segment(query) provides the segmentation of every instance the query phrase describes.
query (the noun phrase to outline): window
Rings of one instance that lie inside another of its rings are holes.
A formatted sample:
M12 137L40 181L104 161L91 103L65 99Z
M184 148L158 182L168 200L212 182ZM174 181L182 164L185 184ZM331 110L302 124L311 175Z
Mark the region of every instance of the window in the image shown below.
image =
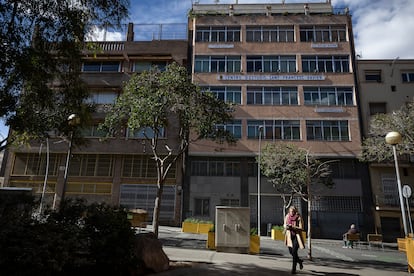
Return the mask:
M247 132L248 138L253 139L259 139L259 126L263 126L261 138L267 140L300 140L300 120L267 120L263 121L255 120L247 120Z
M405 72L407 73L402 73L402 82L414 82L414 72Z
M397 187L398 187L395 174L382 174L381 177L382 187L384 199L384 203L387 205L396 206L398 201L398 192Z
M240 206L240 204L239 199L231 199L224 198L220 199L220 205L223 206L229 206L236 207Z
M241 120L234 120L233 122L225 124L226 125L216 125L217 130L218 129L222 129L230 132L234 137L239 139L242 135L241 131L242 127Z
M82 72L119 72L121 63L120 61L86 61L88 62L84 62L82 68Z
M346 26L342 25L332 26L300 26L300 38L301 42L337 42L346 41Z
M204 92L205 91L209 91L216 95L217 98L229 103L241 104L241 87L239 86L235 87L231 86L211 86L209 87L203 87Z
M149 138L154 138L156 133L155 132L151 127L147 127L137 130L132 130L128 128L126 132L127 137L132 138L144 139ZM166 137L165 130L164 128L160 127L158 130L158 138L164 138Z
M133 65L132 71L135 72L141 73L144 71L148 71L154 66L156 66L159 70L164 71L165 71L167 64L167 62L165 61L135 61Z
M370 82L380 82L382 81L381 76L381 70L375 70L371 71L365 71L365 81Z
M113 156L105 154L100 155L98 154L74 154L70 161L69 175L74 176L112 176L113 166Z
M45 175L46 169L46 165L47 159L45 152L41 154L35 153L16 153L13 166L12 173L13 176L24 175ZM52 154L52 152L49 156L49 163L48 176L55 176L58 174L58 170L60 158L57 154Z
M345 106L349 106L353 105L353 91L352 87L304 87L304 101L305 105L324 105Z
M332 72L341 73L350 71L349 66L349 56L302 56L302 68L303 72Z
M241 56L195 56L195 72L205 72L210 73L225 72L232 73L241 71Z
M72 182L67 184L67 193L84 194L106 194L108 195L112 193L112 183L85 183L79 182L81 183L74 183Z
M125 177L153 178L157 178L156 166L155 162L151 156L147 155L128 155L123 158L122 176ZM166 177L174 179L176 174L176 167L172 165Z
M105 137L107 134L107 132L100 130L98 125L89 125L91 126L87 126L82 129L82 136L87 137Z
M114 104L118 96L118 93L116 92L105 91L103 92L91 92L87 100L86 101L87 103L100 104Z
M253 104L260 105L298 105L298 98L297 87L247 87L247 105L255 105Z
M246 26L246 41L249 42L294 42L294 26Z
M210 202L209 198L194 198L195 202L194 207L195 207L194 214L198 216L210 216L209 212Z
M224 176L229 177L240 176L240 161L236 160L228 159L205 159L201 160L193 160L191 163L191 176Z
M384 102L372 102L370 103L369 104L369 113L370 115L381 114L385 114L386 112L386 103Z
M296 56L247 56L247 72L285 72L283 73L290 72L296 72Z
M307 121L306 120L307 140L331 141L349 141L348 121L345 120L341 121L316 121L311 120Z
M239 42L240 40L240 26L229 26L215 27L209 26L205 27L197 26L196 29L196 41L199 42Z

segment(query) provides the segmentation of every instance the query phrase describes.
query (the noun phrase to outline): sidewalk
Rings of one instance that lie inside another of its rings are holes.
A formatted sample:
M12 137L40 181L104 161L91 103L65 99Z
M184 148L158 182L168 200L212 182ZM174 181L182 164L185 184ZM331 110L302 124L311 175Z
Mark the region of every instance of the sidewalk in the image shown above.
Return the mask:
M167 275L178 276L195 275L199 276L210 275L264 275L290 275L291 265L291 258L286 248L281 241L274 241L267 237L261 237L261 251L259 255L224 253L205 249L206 235L182 233L181 228L171 227L161 227L159 233L160 238L164 243L163 249L172 262L172 269L156 275ZM311 275L316 276L321 275L365 275L370 276L407 275L405 254L396 250L393 244L387 245L388 249L384 250L352 249L342 249L342 240L312 240L312 261L307 260L306 256L308 249L300 250L300 255L304 260L304 270L297 270L297 275Z

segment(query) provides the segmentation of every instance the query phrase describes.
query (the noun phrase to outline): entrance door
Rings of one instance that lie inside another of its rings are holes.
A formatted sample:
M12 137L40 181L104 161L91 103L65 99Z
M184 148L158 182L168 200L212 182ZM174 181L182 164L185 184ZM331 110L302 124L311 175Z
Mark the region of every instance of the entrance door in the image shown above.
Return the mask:
M395 243L397 238L399 238L403 236L402 231L400 224L400 218L390 217L381 217L381 226L383 238L384 242L393 242Z

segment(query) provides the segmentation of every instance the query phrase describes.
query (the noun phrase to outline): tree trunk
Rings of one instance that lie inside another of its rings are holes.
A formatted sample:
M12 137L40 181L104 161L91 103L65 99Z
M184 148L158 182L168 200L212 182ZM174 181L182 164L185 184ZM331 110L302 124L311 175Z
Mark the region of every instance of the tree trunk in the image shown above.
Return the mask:
M312 260L312 250L311 241L312 229L311 225L312 219L312 210L311 206L312 202L309 192L308 190L308 192L308 229L307 235L308 237L308 245L307 243L308 249L308 259L311 260Z
M153 227L153 231L156 237L158 238L159 220L160 209L161 205L161 201L163 190L164 182L163 184L163 181L157 185L157 194L155 200L154 208L153 213L153 221L152 223Z

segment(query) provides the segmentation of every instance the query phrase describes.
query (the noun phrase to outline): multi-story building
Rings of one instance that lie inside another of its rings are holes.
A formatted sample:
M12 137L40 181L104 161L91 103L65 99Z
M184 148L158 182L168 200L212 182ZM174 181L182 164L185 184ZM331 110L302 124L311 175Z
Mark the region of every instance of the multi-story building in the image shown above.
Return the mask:
M361 141L357 94L351 18L347 11L334 11L330 2L302 4L234 4L193 4L189 17L189 39L193 81L215 93L220 98L237 104L234 121L224 126L239 139L236 145L220 145L207 141L190 144L189 161L184 191L183 215L214 219L216 205L250 206L252 224L257 223L260 215L262 235L270 224L283 224L283 205L281 197L263 176L259 185L256 158L263 143L293 143L299 147L308 149L313 155L325 160L338 160L331 165L335 184L334 188L320 190L312 207L313 217L312 224L315 237L337 238L354 222L363 233L372 231L372 223L370 219L371 193L364 167L357 160ZM306 209L298 198L295 203L306 213ZM259 215L257 203L260 199L261 205Z
M391 60L357 60L360 105L364 136L368 137L369 125L370 119L372 115L380 113L391 113L399 109L405 104L413 101L414 77L414 60L401 60L397 58ZM395 241L395 238L404 236L403 223L401 217L400 203L394 163L383 164L371 163L369 167L373 197L373 202L372 211L374 215L376 231L384 236L384 240L390 240ZM410 185L413 189L414 173L413 158L408 157L399 160L399 165L401 181L402 185ZM413 208L412 198L408 209Z
M93 124L81 130L88 143L82 146L73 146L70 156L69 170L67 178L64 177L69 144L60 138L52 138L42 144L33 143L28 147L10 148L5 171L5 186L32 188L35 194L40 195L46 182L45 204L56 206L60 200L65 184L67 197L81 197L89 201L105 202L112 205L123 205L129 208L140 208L148 210L151 219L156 191L157 176L154 162L151 158L149 147L138 133L132 133L125 128L125 136L120 138L111 138L104 142L100 140L103 134L97 128L104 118L108 105L111 105L122 90L123 83L133 74L149 69L152 65L156 65L161 69L173 61L186 66L188 53L187 32L186 24L176 25L169 29L168 25L164 25L164 32L153 34L151 30L160 30L160 26L139 26L140 32L134 35L134 25L129 23L126 41L110 42L94 42L93 50L85 50L82 67L82 77L90 90L90 100L97 105L97 110L93 117ZM182 174L180 169L173 168L165 186L160 215L160 221L177 224L181 219L181 190ZM48 173L45 175L47 160L47 147L49 152ZM168 143L178 138L166 136ZM141 41L135 40L134 37L141 37ZM173 28L175 33L170 32Z

